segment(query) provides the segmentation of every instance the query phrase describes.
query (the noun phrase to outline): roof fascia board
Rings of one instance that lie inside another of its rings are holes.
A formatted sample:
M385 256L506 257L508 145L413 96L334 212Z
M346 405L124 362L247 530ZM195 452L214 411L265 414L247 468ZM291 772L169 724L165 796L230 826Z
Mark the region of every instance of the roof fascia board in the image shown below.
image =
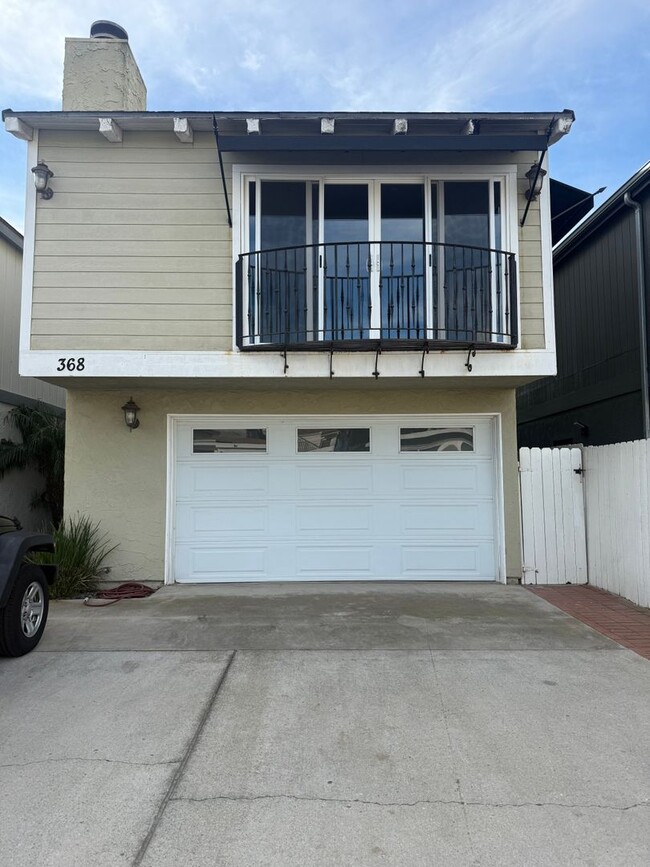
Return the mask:
M0 217L0 237L1 237L17 249L22 253L24 240L22 234L3 219Z
M447 135L435 136L427 135L371 136L363 135L322 137L317 135L302 136L280 135L254 137L221 135L220 140L221 150L225 152L269 151L329 151L333 150L398 151L482 151L490 150L520 151L534 151L542 149L546 141L545 136L527 135L463 136Z

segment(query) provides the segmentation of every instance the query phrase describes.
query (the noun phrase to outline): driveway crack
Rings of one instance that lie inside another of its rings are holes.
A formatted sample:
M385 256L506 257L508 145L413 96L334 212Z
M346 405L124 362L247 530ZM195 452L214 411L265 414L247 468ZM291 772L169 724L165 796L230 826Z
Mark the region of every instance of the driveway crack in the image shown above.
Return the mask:
M477 854L470 828L469 820L466 811L466 802L462 790L459 770L458 769L458 760L450 732L447 713L433 653L430 647L429 652L437 692L441 710L444 727L450 752L454 765L456 776L455 782L458 795L458 804L462 805L463 813L463 819L468 845L475 864L479 864Z
M187 745L183 756L172 778L149 829L138 850L132 862L132 867L140 867L168 804L173 797L179 784L190 758L196 746L209 717L214 707L222 687L227 677L237 653L236 649L231 653L223 670L212 690L200 716L195 730Z
M167 802L182 802L199 803L220 801L235 802L252 802L268 800L287 800L299 802L331 803L349 805L355 804L382 807L415 807L423 805L444 805L467 807L506 808L553 807L568 809L599 809L623 812L639 808L650 808L650 800L619 806L591 803L573 803L534 801L509 802L472 801L460 799L419 799L411 801L386 801L355 798L343 798L285 794L268 794L256 795L218 795L201 797L187 796L174 796L169 798Z
M71 756L67 757L50 758L21 762L0 764L0 769L19 768L38 765L76 762L89 763L97 763L120 764L132 766L143 766L152 767L179 764L182 760L178 758L167 760L155 761L141 761L96 757Z

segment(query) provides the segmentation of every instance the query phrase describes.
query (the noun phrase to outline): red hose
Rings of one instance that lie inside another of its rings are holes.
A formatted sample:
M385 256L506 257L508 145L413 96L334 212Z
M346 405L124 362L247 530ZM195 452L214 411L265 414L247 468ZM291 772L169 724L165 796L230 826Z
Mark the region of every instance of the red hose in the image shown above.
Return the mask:
M126 582L114 588L101 590L97 592L95 599L85 598L83 603L88 607L105 607L121 600L128 599L146 598L155 592L155 588L150 587L144 584L135 582ZM96 600L105 600L99 602Z

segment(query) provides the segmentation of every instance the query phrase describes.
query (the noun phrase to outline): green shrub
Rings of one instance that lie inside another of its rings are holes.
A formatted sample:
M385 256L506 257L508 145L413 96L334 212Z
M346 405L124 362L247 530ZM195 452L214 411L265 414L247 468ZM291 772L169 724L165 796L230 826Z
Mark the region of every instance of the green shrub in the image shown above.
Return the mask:
M79 595L85 595L95 589L101 567L104 559L119 546L109 544L106 534L101 534L99 524L84 516L77 516L64 518L58 528L52 530L56 548L55 553L37 552L30 557L31 561L38 564L53 563L58 564L58 579L50 588L50 598L66 598Z

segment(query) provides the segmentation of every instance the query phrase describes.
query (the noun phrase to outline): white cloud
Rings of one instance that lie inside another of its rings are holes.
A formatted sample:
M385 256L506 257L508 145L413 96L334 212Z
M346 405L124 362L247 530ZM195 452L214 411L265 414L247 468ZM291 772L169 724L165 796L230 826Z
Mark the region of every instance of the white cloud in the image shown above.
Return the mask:
M582 149L606 151L614 134L610 118L629 110L639 132L615 143L616 153L632 153L627 162L644 162L636 156L647 140L647 108L648 50L637 38L650 22L650 7L645 0L490 0L326 0L219 0L196 0L184 5L168 0L149 0L147 4L124 0L96 0L2 0L0 55L1 101L15 108L54 109L60 105L64 36L86 36L92 20L108 16L125 26L148 89L150 109L192 108L352 110L551 110L566 107L575 108L579 119L571 139L584 134ZM0 164L0 181L9 169Z
M246 48L243 59L240 62L240 66L245 69L255 72L261 68L265 56L254 52Z

